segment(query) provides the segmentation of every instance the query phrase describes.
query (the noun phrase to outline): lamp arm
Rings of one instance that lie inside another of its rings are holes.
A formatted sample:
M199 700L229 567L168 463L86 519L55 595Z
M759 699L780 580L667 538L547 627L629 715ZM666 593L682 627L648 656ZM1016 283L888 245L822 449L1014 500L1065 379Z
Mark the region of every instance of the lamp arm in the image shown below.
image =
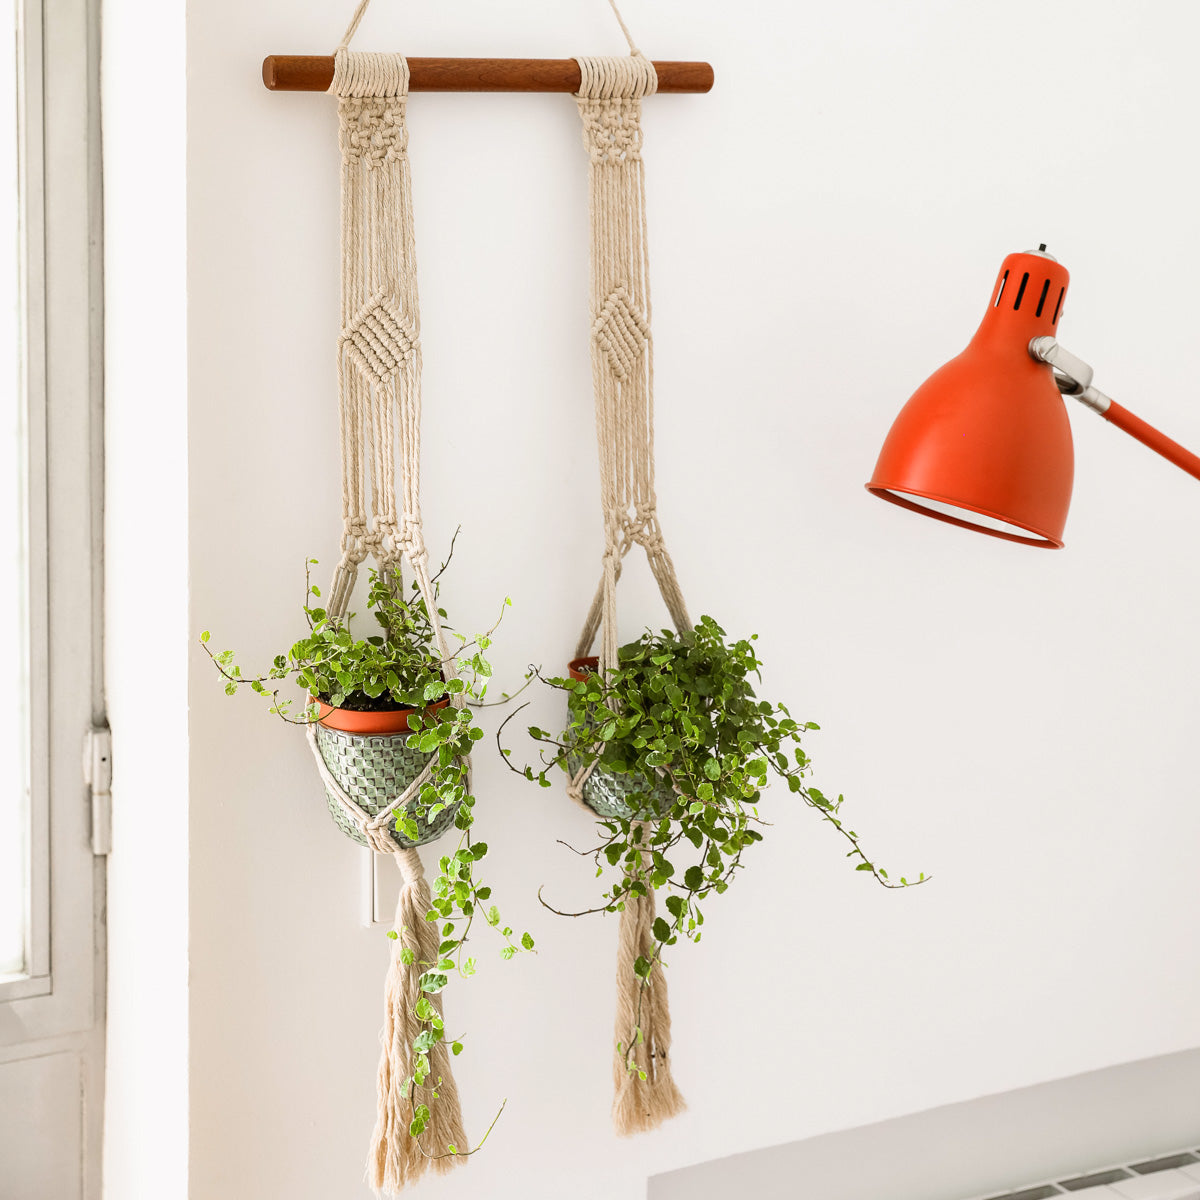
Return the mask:
M1194 477L1200 480L1200 457L1190 451L1111 399L1092 385L1092 367L1064 349L1053 337L1039 337L1030 341L1029 350L1032 357L1051 366L1060 392L1073 396L1112 424Z
M1194 477L1200 480L1200 457L1193 453L1114 401L1110 401L1109 406L1102 414L1108 421Z

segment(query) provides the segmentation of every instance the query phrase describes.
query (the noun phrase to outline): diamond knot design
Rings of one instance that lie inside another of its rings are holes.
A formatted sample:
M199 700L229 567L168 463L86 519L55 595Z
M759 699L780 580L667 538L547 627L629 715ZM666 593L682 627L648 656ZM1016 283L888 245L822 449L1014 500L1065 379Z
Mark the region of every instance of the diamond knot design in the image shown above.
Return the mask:
M419 345L419 336L411 321L401 313L398 299L381 289L372 296L343 330L341 340L349 357L368 379L381 385L386 383L402 369L415 353Z
M593 338L605 357L614 376L623 383L632 375L645 348L649 335L649 326L644 316L631 305L627 288L621 284L609 295L593 325Z

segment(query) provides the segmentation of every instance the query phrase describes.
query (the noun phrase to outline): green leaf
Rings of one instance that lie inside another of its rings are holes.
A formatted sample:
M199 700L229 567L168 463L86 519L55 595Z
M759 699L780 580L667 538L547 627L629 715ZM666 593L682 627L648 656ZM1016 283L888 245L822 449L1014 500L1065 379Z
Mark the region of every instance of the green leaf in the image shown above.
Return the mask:
M420 979L420 986L423 991L430 994L435 994L443 990L449 982L448 974L434 970L424 972Z

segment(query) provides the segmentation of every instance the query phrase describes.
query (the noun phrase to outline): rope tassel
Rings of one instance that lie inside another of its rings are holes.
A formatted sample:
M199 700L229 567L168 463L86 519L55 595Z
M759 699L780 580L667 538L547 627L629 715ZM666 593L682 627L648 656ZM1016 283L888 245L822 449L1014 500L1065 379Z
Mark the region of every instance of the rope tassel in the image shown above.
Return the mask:
M390 965L385 984L385 1019L381 1036L382 1048L378 1073L378 1112L368 1160L367 1180L376 1191L393 1194L416 1181L429 1167L442 1174L465 1160L447 1152L448 1145L465 1152L467 1145L457 1088L452 1074L446 1040L439 1041L429 1050L430 1074L422 1086L414 1083L412 1046L422 1027L414 1012L421 997L420 975L438 961L438 924L424 920L430 904L430 890L416 850L405 850L394 853L404 879L397 904ZM409 1131L415 1109L424 1102L430 1107L430 1121L420 1139L411 1136ZM427 998L441 1016L440 996ZM407 948L413 952L413 962L405 965L403 952Z
M654 890L648 887L647 894L628 899L620 916L617 963L616 1051L613 1064L614 1088L612 1115L615 1131L622 1136L649 1131L685 1110L685 1102L672 1077L669 1056L671 1037L666 978L661 963L656 959L644 988L633 967L639 957L650 962L656 948L652 930L655 914Z

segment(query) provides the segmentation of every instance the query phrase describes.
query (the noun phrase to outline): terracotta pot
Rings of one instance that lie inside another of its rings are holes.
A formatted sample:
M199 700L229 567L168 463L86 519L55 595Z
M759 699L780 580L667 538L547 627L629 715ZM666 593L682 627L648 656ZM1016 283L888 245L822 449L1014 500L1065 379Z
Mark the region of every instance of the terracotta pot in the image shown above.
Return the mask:
M569 674L571 679L581 681L598 672L599 668L598 656L585 656L571 660L569 664Z
M319 712L318 723L327 728L367 736L386 736L409 732L409 718L417 709L405 708L388 711L359 711L335 708L318 699ZM449 706L449 698L443 698L422 711L426 718Z

